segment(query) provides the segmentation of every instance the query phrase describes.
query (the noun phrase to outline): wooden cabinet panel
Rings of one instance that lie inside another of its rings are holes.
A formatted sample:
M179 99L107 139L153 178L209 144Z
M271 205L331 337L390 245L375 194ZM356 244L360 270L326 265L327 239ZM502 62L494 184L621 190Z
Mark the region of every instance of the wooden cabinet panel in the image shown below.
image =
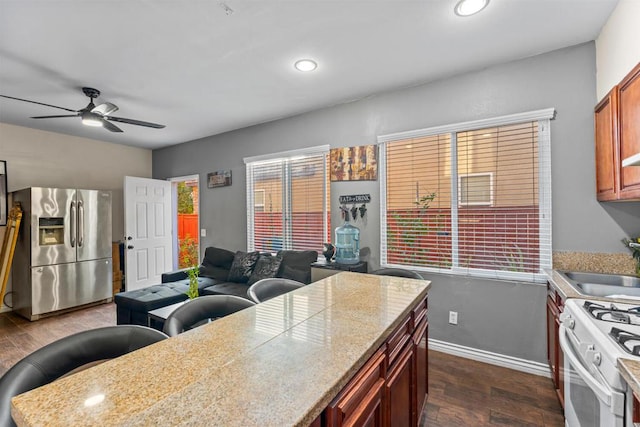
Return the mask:
M617 126L617 100L618 92L616 86L595 108L596 174L596 183L597 199L601 201L616 200L618 196L618 175L616 165L618 162L618 154L617 149L618 145Z
M416 392L416 417L418 425L422 425L420 418L423 412L428 393L428 322L426 317L417 325L413 340L415 347L415 362L416 382L415 386Z
M622 81L619 86L619 93L618 97L619 107L619 115L618 119L619 133L619 142L620 152L619 156L620 168L620 199L640 199L640 167L636 166L621 167L622 160L636 154L640 153L640 62Z
M388 417L386 425L397 427L408 427L416 425L415 396L414 390L415 366L415 346L410 342L403 350L399 356L397 362L389 372L385 386L385 399L387 403L387 415Z
M552 290L548 283L549 291L547 302L547 348L548 362L551 370L552 378L559 400L564 409L564 383L563 358L559 344L559 330L560 322L559 318L563 307L562 301L556 292Z
M376 420L382 421L384 408L382 402L386 372L385 365L386 356L384 350L380 349L374 355L338 395L326 410L326 425L332 427L359 425L365 421L375 423L369 425L382 425L381 423L375 424Z
M623 160L636 154L640 153L640 62L619 84L615 86L595 108L596 193L598 201L623 200L640 200L640 167L636 166L621 167Z
M381 426L388 427L417 426L425 403L428 390L428 326L427 303L426 299L417 304L374 354L333 400L322 413L322 425L330 427L359 426Z

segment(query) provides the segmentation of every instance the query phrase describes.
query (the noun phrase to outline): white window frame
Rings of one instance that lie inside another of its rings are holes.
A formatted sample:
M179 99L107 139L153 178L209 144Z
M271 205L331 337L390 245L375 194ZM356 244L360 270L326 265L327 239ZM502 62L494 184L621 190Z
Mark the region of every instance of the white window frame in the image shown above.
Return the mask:
M494 193L493 172L481 172L479 173L470 173L458 175L458 206L493 206L494 200ZM462 199L463 195L462 186L462 182L463 178L476 177L479 176L489 176L489 200L480 202L463 202Z
M252 169L252 165L259 165L260 163L279 162L283 162L283 170L288 168L288 172L283 174L283 184L287 190L283 192L283 202L290 207L290 194L291 168L287 167L288 162L306 157L324 155L329 155L330 145L322 145L301 149L293 150L270 154L243 158L246 168L247 226L247 250L251 251L255 250L255 234L254 209L251 209L255 202L255 193L256 189L253 186ZM285 216L286 214L283 210L283 250L291 249L291 224ZM327 179L323 179L323 204L325 211L323 215L323 235L328 235L327 208ZM325 168L324 173L328 173Z
M414 266L410 268L419 271L441 273L506 280L546 283L547 277L542 270L552 266L552 213L551 195L550 120L555 118L555 108L544 109L478 120L451 124L377 136L379 146L380 210L380 267L390 267L407 268L407 265L389 264L387 257L387 230L386 223L387 211L386 186L387 182L386 163L386 144L395 141L445 134L449 133L451 137L451 194L458 194L457 133L467 131L534 121L538 121L538 200L540 233L539 238L539 257L540 271L536 273L526 273L480 269L471 269L460 266L458 254L458 203L454 203L457 199L452 197L451 208L451 249L452 265L451 269Z

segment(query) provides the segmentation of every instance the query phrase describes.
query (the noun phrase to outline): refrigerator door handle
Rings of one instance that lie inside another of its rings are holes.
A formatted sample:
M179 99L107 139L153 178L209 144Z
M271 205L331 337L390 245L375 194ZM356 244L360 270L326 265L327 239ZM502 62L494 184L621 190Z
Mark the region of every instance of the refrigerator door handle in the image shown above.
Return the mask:
M70 205L70 218L71 216L70 225L70 241L71 247L75 247L76 241L76 206L74 201L72 201Z
M82 201L78 201L78 247L82 247L83 246L84 238L84 206Z

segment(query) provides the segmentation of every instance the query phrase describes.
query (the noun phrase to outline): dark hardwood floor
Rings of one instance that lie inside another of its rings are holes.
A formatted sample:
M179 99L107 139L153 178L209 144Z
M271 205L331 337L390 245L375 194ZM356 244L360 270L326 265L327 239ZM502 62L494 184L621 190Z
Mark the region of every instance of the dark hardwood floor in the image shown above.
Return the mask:
M90 307L80 310L46 318L31 322L18 315L11 312L0 314L0 375L4 374L14 364L33 351L60 338L85 330L112 325L116 325L116 306L112 303Z
M426 411L426 426L433 426L564 426L564 417L551 379L458 357L434 351L429 351L429 394Z
M563 416L550 379L453 356L435 351L429 351L429 394L424 425L431 426L559 426L564 426ZM111 303L88 308L32 322L12 313L0 313L0 375L29 353L55 340L83 330L116 324L115 305Z

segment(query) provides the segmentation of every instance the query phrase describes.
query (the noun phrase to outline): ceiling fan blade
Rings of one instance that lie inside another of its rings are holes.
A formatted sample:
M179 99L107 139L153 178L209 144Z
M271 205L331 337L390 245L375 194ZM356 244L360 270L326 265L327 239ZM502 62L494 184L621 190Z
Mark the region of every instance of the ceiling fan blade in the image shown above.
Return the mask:
M158 124L147 122L137 120L118 117L109 116L105 116L104 119L111 121L113 121L130 124L135 125L161 129L165 127L165 125Z
M40 116L30 117L33 119L45 119L54 118L73 117L78 117L78 114L73 114L71 115L56 115L44 116Z
M103 127L112 132L123 132L123 130L111 123L106 120L103 119L102 121L103 123Z
M61 107L49 104L38 102L20 98L3 95L0 95L0 97L27 102L45 106L56 108L72 112L76 112L76 110L69 109L64 107Z
M91 112L100 114L104 116L108 115L118 110L117 106L111 103L107 102L106 102L94 107L91 111Z

